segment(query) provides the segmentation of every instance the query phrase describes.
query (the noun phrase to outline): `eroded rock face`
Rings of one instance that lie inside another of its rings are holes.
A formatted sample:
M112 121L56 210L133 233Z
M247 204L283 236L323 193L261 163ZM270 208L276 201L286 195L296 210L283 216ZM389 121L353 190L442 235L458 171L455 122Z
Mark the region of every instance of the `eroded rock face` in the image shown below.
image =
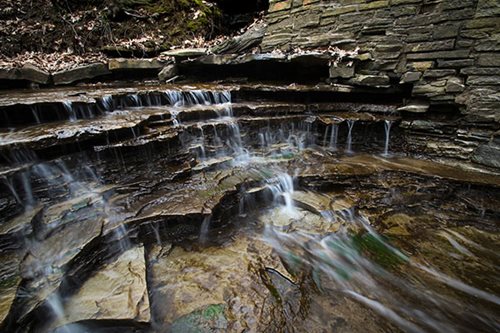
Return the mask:
M57 319L53 326L62 326L73 323L111 320L132 326L150 321L150 313L148 291L146 280L146 267L143 247L136 247L124 252L117 258L100 269L85 282L73 296L72 294L64 305L64 317ZM64 332L64 328L54 330L56 332Z
M161 331L168 327L172 330L182 327L188 331L238 331L244 329L260 331L278 319L275 315L284 316L283 309L263 282L266 266L281 272L287 272L270 249L261 242L239 234L235 240L224 246L189 251L177 246L159 256L152 256L156 252L153 248L148 259L150 263L152 288L154 292L152 296L152 303L157 329Z
M319 85L309 86L241 85L237 103L232 103L228 91L157 89L134 94L123 87L116 95L98 91L71 98L89 99L108 110L91 119L37 125L38 129L65 128L83 152L57 151L62 158L49 161L22 151L6 156L1 174L4 191L0 193L0 248L7 251L6 288L0 288L1 310L11 331L81 330L94 332L119 331L306 331L310 332L397 331L420 317L410 312L415 308L453 328L470 327L470 323L480 322L488 329L491 308L482 303L496 300L481 285L493 286L494 260L485 244L497 244L498 201L499 173L463 168L400 155L401 149L410 142L401 137L400 127L409 131L431 133L437 137L466 136L442 119L403 119L396 113L400 104L384 102L326 101L334 93L351 91L352 87ZM439 281L452 289L454 285L434 272L437 268L453 279L464 279L462 269L446 266L449 252L458 268L462 257L479 258L466 269L476 269L486 278L464 280L482 291L479 310L457 317L452 305L464 305L475 297L446 291L444 296ZM438 280L429 284L441 302L437 306L414 281L427 281L421 265L430 258L436 266L426 272ZM378 310L383 306L408 321L394 321ZM57 138L54 145L41 146L35 153L64 146L65 138ZM121 128L131 133L105 141L98 140ZM13 133L30 143L29 131L20 125ZM106 124L100 133L88 133L86 124ZM140 131L129 131L128 122L137 119ZM258 101L246 103L243 96L260 96ZM413 301L414 291L423 299ZM419 308L420 301L431 305ZM428 327L422 320L414 324Z

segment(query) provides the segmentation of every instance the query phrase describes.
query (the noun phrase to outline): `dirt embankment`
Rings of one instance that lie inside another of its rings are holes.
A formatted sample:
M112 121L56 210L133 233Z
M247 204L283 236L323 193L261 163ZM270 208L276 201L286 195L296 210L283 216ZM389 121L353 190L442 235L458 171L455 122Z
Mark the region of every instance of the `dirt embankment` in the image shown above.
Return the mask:
M0 4L0 57L9 58L26 52L47 53L68 53L80 55L95 52L104 52L110 54L141 56L152 55L178 45L196 46L221 34L228 34L251 21L257 11L262 9L262 0L252 1L242 1L240 9L225 0L52 0L3 0Z

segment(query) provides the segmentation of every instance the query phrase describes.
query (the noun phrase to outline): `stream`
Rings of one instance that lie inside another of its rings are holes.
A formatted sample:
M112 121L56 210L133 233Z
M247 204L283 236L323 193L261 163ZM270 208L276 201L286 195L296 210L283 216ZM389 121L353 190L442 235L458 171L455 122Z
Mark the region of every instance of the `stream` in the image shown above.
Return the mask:
M499 267L500 173L440 163L404 151L404 134L398 127L399 119L392 106L379 105L383 112L334 111L327 109L313 112L296 104L281 101L245 100L230 88L200 86L138 91L119 89L77 95L64 91L33 97L30 103L5 105L0 114L6 125L0 131L1 166L0 229L0 309L1 329L10 332L438 332L499 332L500 294Z

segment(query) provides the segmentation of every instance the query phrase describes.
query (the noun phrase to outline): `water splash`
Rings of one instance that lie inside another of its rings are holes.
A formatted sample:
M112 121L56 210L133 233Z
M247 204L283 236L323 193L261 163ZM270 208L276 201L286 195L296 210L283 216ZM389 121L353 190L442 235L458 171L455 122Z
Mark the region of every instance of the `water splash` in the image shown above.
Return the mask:
M268 187L272 194L274 203L279 206L283 199L284 205L282 208L282 213L291 218L298 218L298 212L294 204L292 197L294 190L294 182L292 177L287 173L279 173L278 175L267 180Z
M388 240L373 229L368 218L350 209L332 212L356 228L343 226L338 232L322 236L308 234L302 231L285 232L269 224L265 226L263 236L265 241L277 251L284 260L294 267L308 267L316 285L325 294L342 294L371 309L404 330L410 332L461 332L472 324L480 331L495 331L499 328L491 309L480 307L474 311L460 312L459 316L448 316L457 313L455 309L467 306L451 294L430 291L428 284L440 283L460 292L497 306L500 304L500 298L495 295L471 286L439 271L428 264L423 264L411 259L391 244ZM422 284L423 274L432 280ZM404 277L397 273L400 268L405 270ZM293 262L288 262L288 258L293 258ZM354 233L348 230L359 230Z

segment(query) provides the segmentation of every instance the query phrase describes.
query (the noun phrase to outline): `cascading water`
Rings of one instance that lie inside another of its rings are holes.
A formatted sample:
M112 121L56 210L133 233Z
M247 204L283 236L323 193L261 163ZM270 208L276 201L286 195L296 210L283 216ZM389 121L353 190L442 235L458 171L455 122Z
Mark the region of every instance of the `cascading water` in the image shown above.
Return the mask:
M282 211L285 215L291 218L296 218L298 215L292 197L294 190L293 178L287 173L280 173L274 177L267 180L268 184L268 187L272 194L273 198L273 202L278 205L283 199L284 205Z
M329 145L330 149L331 149L334 151L338 150L337 149L338 131L338 126L337 124L333 124L331 127L331 135Z
M448 318L447 313L454 313L456 308L463 305L451 295L428 292L426 285L415 282L421 279L430 279L456 290L481 299L487 303L500 305L500 298L487 292L480 290L448 276L432 267L413 260L389 243L386 238L376 232L367 217L357 214L351 208L338 211L331 211L327 214L321 214L329 221L336 221L340 219L348 223L335 233L320 237L297 231L291 233L282 231L267 224L264 230L264 239L284 258L293 258L295 267L298 259L303 267L310 267L316 286L324 293L333 293L347 297L371 309L376 313L408 332L461 332L460 324L478 322L483 327L497 327L493 313L487 308L483 308L482 312L463 313L459 321ZM393 272L394 267L409 266L412 270L409 277L402 277ZM375 258L366 256L366 251L378 251ZM353 226L358 232L353 234Z
M262 117L254 115L255 109L233 104L229 91L173 91L106 96L97 102L97 110L128 115L151 112L154 116L142 126L128 127L119 133L135 143L158 134L161 139L148 146L116 146L95 157L90 150L55 161L23 157L14 165L22 170L1 177L12 192L3 206L28 216L27 225L35 227L24 246L32 265L24 273L23 288L29 283L51 287L50 298L38 290L23 289L22 297L28 299L40 294L57 318L84 325L112 326L117 322L140 327L145 323L152 323L147 329L159 332L181 327L178 332L190 331L191 325L218 325L216 330L283 331L329 331L334 327L340 331L398 331L463 332L465 327L478 326L478 331L497 330L494 311L483 302L496 307L500 302L498 297L467 280L462 280L395 244L396 237L412 242L413 236L407 229L416 228L430 216L443 216L447 213L427 212L427 206L417 206L418 216L407 216L434 178L418 191L405 192L406 184L390 183L391 191L371 184L377 180L387 185L398 169L390 169L386 160L375 157L367 162L364 154L351 158L317 149L316 142L337 151L339 124L329 124L321 138L315 117L305 113L268 120L269 110ZM497 254L482 242L448 229L448 225L456 225L459 214L454 210L452 220L428 223L442 229L437 234L447 243L443 250L480 266L482 258L476 251L489 253L486 257L496 258ZM89 316L72 308L86 288L92 288ZM137 249L144 249L140 256L125 262L124 269L117 269L116 254ZM108 305L97 299L110 284L116 292ZM345 153L352 153L352 131L355 121L349 119ZM498 216L490 206L474 213L484 219ZM79 104L74 103L71 108L79 119L91 116ZM103 285L87 284L87 275L78 273L82 266ZM119 278L110 282L108 271L102 279L102 265L109 265ZM389 153L391 123L386 123L385 155ZM94 221L96 233L84 240L85 232ZM55 255L45 255L47 248L62 246ZM469 297L470 304L457 300L454 293ZM43 319L34 319L34 331L44 325ZM70 326L57 328L54 332L75 332ZM122 141L107 132L108 144ZM473 206L467 201L447 209ZM115 307L120 310L119 315L105 317ZM461 319L456 309L468 309ZM353 329L352 322L361 323L362 329ZM391 171L386 173L374 174L378 168ZM172 121L162 118L170 112ZM104 263L93 264L103 256ZM125 289L114 288L124 282ZM49 244L42 252L40 244ZM164 139L173 133L173 139Z
M68 115L70 121L73 122L77 120L77 115L71 101L64 101L63 104L65 110L67 111Z
M392 124L392 121L390 120L386 120L384 121L385 135L385 141L383 157L384 156L386 157L389 156L389 150L390 136L390 132Z
M348 129L348 133L346 145L346 151L348 154L352 154L353 153L352 148L352 130L355 123L355 120L347 120Z

